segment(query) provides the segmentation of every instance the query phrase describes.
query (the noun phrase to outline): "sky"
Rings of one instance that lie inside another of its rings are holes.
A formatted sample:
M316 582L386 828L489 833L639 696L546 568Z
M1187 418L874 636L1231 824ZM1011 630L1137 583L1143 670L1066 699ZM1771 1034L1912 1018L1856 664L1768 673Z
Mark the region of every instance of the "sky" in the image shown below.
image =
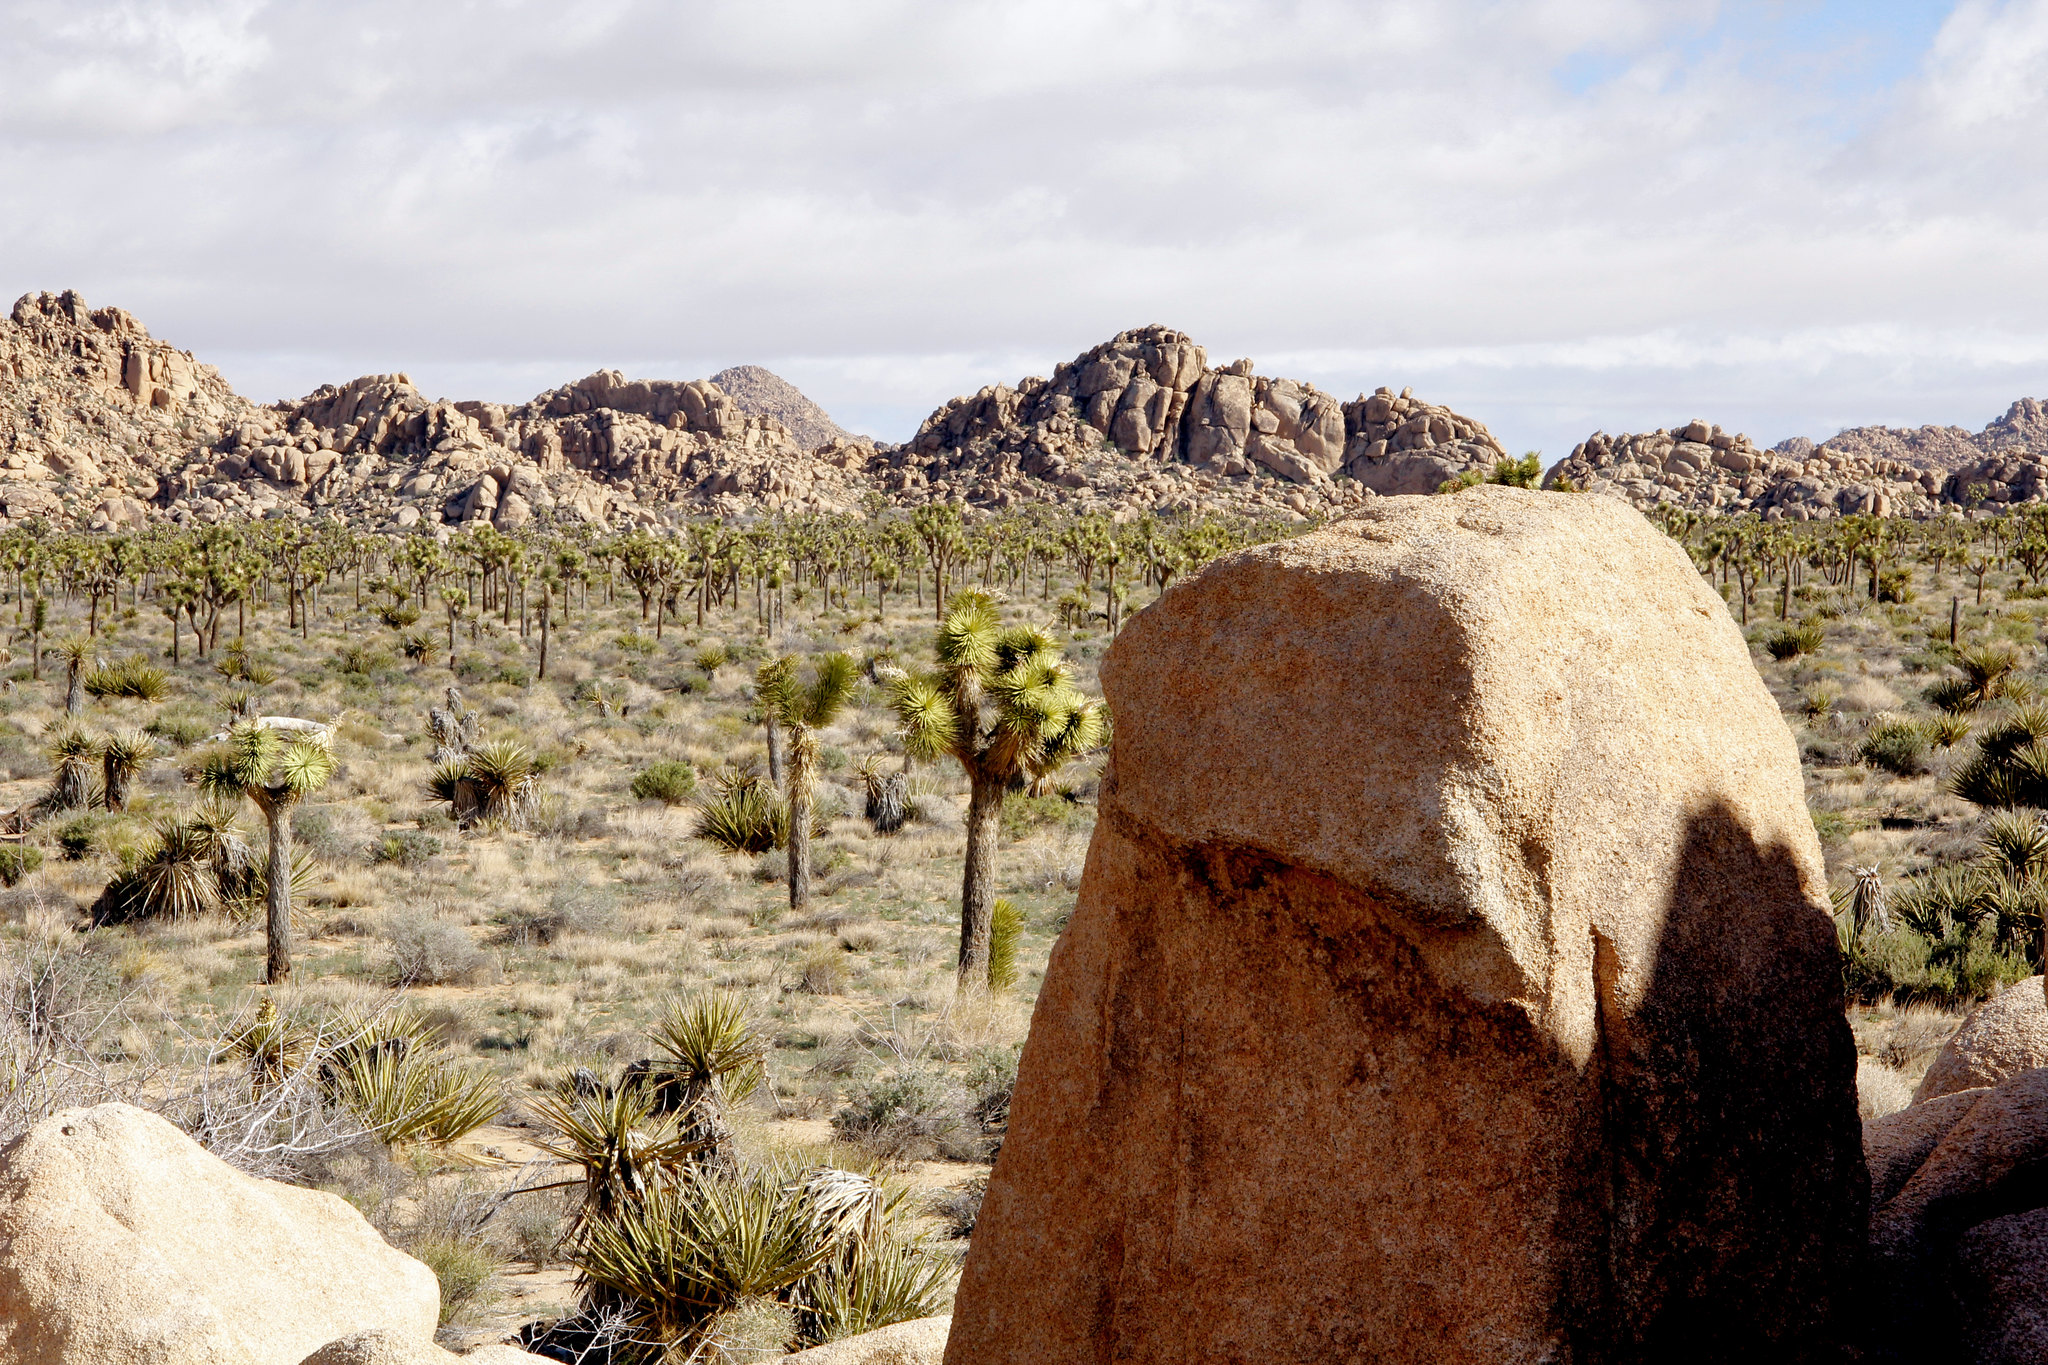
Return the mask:
M67 288L127 310L264 402L369 372L406 371L429 395L514 402L607 365L637 377L697 378L736 363L768 365L856 430L899 441L948 398L1050 368L1127 328L1159 322L1191 333L1217 365L1239 357L1347 398L1386 383L1485 421L1510 448L1560 457L1585 436L1711 420L1767 443L1867 423L1984 425L2017 397L2048 391L2048 0L740 0L130 0L0 0L0 295Z

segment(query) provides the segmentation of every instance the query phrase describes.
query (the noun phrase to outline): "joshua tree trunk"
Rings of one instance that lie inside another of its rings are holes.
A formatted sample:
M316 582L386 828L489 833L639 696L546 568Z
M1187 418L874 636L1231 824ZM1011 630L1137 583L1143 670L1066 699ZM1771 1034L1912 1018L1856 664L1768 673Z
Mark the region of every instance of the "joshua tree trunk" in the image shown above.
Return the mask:
M103 806L110 811L120 811L125 809L132 771L127 764L109 754L103 756Z
M816 742L808 726L793 725L791 729L787 787L788 829L787 842L789 903L793 912L806 909L810 899L810 841Z
M68 664L66 701L66 715L78 715L84 710L83 667L82 663L74 660Z
M784 762L783 748L780 728L774 716L770 713L765 720L770 782L778 786L783 782Z
M266 983L279 985L288 979L292 970L291 905L292 835L290 804L272 798L259 801L268 829L269 853L266 899L267 958Z
M550 632L551 596L545 587L539 606L539 623L540 640L537 679L543 682L546 677Z
M960 992L986 990L995 871L995 857L1006 784L1002 780L970 771L970 799L967 817L967 839L962 888L962 913L958 979Z

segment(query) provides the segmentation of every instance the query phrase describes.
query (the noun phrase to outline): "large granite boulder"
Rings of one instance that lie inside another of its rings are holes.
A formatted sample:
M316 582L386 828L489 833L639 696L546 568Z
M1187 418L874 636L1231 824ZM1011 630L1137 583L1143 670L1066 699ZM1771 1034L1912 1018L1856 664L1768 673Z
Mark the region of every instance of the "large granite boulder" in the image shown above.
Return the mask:
M164 1119L130 1106L112 1103L54 1114L0 1151L0 1360L10 1365L103 1365L145 1361L155 1365L295 1365L324 1344L365 1329L382 1328L409 1340L430 1342L438 1320L440 1289L431 1269L390 1247L350 1204L334 1195L247 1177L208 1153Z
M2048 1065L2048 995L2044 995L2043 978L2035 976L2016 983L1974 1009L1938 1053L1915 1093L1915 1104L1963 1090L1991 1086L2020 1071Z
M1676 545L1619 501L1486 486L1446 497L1382 499L1322 532L1229 555L1132 620L1102 671L1118 724L1081 894L1038 999L1004 1143L965 1268L946 1360L955 1365L1189 1361L1594 1362L1834 1359L1863 1242L1867 1188L1835 941L1794 744L1727 611Z

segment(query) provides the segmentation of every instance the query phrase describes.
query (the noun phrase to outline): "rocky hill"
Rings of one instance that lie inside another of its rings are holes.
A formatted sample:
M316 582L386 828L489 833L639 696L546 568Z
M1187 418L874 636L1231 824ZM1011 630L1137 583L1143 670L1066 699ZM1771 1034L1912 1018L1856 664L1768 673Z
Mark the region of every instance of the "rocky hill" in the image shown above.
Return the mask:
M836 442L848 442L860 439L834 422L826 411L793 385L762 366L745 365L726 368L710 379L748 415L771 417L785 425L804 448L811 449Z
M635 380L606 369L516 405L429 399L402 373L363 376L283 404L253 405L191 354L154 339L133 315L65 293L24 296L0 325L0 519L42 518L93 528L248 517L342 516L373 530L487 521L510 530L538 519L624 525L777 512L854 513L880 499L906 507L942 499L989 511L1046 505L1116 514L1217 511L1286 518L1331 515L1378 495L1433 492L1448 479L1491 471L1509 452L1479 421L1388 386L1346 401L1297 380L1258 374L1249 359L1216 366L1188 335L1157 325L1125 331L1041 376L987 387L939 406L906 444L891 446L848 435L797 389L760 367L737 367L705 381ZM1703 420L1657 432L1589 437L1549 474L1632 502L1802 521L1864 511L1919 516L1965 507L2048 499L2048 409L2026 398L1984 430L1854 428L1819 446L1799 439L1766 451Z

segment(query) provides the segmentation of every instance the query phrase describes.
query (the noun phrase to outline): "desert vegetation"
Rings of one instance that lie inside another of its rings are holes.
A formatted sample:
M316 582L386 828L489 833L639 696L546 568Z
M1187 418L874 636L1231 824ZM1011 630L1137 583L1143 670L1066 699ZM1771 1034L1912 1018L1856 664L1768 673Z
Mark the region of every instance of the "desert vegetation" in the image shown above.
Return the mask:
M1078 881L1108 727L1094 672L1116 629L1167 585L1233 547L1301 532L1304 522L965 516L941 506L902 517L765 519L755 524L388 536L292 520L108 536L0 535L0 619L12 623L0 692L0 876L11 1084L0 1117L10 1132L65 1102L119 1095L167 1113L237 1165L338 1190L441 1275L450 1333L535 1322L531 1335L639 1359L670 1349L743 1359L942 1308L1003 1126L1025 1019ZM1795 525L1670 513L1663 525L1725 599L1798 742L1833 891L1868 1109L1897 1108L1964 1007L2039 967L2048 890L2048 513L1914 523L1857 517Z

